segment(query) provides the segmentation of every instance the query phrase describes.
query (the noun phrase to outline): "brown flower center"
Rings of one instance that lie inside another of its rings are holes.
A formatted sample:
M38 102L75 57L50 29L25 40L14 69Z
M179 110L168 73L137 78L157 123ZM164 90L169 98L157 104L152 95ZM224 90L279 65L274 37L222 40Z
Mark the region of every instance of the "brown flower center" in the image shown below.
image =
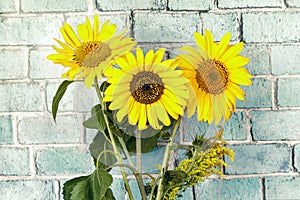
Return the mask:
M73 60L81 66L90 68L94 68L96 67L108 58L111 54L111 50L108 44L102 43L98 41L89 41L84 43L76 49L75 54Z
M225 65L222 62L209 59L199 64L198 65L198 69L196 69L196 78L199 88L200 88L206 92L212 94L219 94L223 92L227 87L228 83L228 72Z
M138 74L134 75L130 84L130 89L131 93L135 100L141 103L146 104L150 104L155 102L158 101L163 93L164 87L164 83L163 83L161 78L156 74L151 72L143 71L145 72L139 72Z

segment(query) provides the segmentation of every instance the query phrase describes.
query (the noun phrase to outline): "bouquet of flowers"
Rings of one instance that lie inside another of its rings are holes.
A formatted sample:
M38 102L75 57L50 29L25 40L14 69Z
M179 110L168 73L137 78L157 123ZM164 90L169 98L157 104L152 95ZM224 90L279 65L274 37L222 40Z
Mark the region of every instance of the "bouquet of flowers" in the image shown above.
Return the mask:
M222 136L223 130L222 126L236 109L236 99L245 100L245 94L239 85L251 85L251 75L243 66L249 62L249 58L243 57L240 53L243 47L243 41L234 45L230 44L230 33L225 34L219 43L214 42L213 35L209 30L205 30L203 35L199 33L194 33L197 48L190 46L184 46L179 49L183 53L172 59L164 59L165 49L151 50L145 53L125 31L116 34L117 27L109 21L104 22L102 27L96 14L92 25L90 20L86 17L86 23L77 25L77 35L69 24L65 24L60 30L65 42L55 39L60 46L52 46L57 54L51 54L47 58L69 69L61 77L69 79L62 82L53 98L52 107L52 113L55 121L60 101L69 85L76 81L83 81L87 89L94 88L100 102L92 107L90 118L83 122L84 127L98 131L89 149L95 163L95 170L92 174L75 178L66 182L63 188L64 199L96 199L107 200L115 199L114 192L110 187L113 181L113 177L110 173L113 168L118 168L121 173L126 191L130 200L134 199L132 191L128 181L128 171L131 171L137 182L142 200L178 199L186 189L200 183L213 174L223 176L222 167L226 165L222 157L227 156L233 160L234 152L226 146ZM206 138L203 133L193 133L193 142L189 144L179 144L174 141L182 120L185 114L187 118L196 115L199 122L213 123L220 128L213 136ZM161 143L165 144L164 156L160 165L152 166L157 168L157 174L151 174L143 173L142 164L142 155L152 151ZM176 167L171 167L170 157L177 150L184 151L184 158L177 161Z

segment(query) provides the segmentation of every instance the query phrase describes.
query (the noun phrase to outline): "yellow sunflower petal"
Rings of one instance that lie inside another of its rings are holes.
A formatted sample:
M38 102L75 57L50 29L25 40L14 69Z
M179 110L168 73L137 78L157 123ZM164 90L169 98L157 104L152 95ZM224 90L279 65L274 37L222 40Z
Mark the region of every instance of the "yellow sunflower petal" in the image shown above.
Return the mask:
M140 103L138 102L134 102L132 109L128 116L128 122L132 125L136 125L139 118L140 108Z
M215 59L219 59L224 53L227 50L229 42L230 42L231 34L230 32L226 33L221 39L219 44L218 45L218 50L216 56L215 54Z
M77 27L77 31L80 38L83 42L85 42L89 40L89 36L88 38L89 34L86 26L86 24L79 24Z
M138 128L139 130L143 130L147 128L147 115L146 106L145 104L141 104L140 109L140 116L138 124Z
M242 51L244 44L245 43L241 42L231 47L220 57L220 61L224 63L225 63L235 56L239 54Z

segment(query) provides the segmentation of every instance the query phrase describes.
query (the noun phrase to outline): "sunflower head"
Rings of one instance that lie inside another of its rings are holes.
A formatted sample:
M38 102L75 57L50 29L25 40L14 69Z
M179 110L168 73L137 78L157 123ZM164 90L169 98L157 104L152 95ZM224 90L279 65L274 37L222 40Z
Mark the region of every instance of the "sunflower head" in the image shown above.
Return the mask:
M184 114L184 110L189 94L187 87L188 80L182 76L182 71L177 69L177 66L174 60L168 60L162 61L164 55L165 49L160 49L155 52L151 49L145 56L141 49L137 47L136 51L136 55L129 53L119 58L116 63L120 68L114 68L111 77L107 80L111 84L106 90L104 100L110 102L109 109L118 111L116 115L119 122L121 122L126 115L128 115L128 122L132 125L138 125L139 130L146 129L148 125L155 129L161 129L162 125L169 126L171 123L169 116L175 119Z
M69 77L70 80L83 78L88 89L92 84L95 78L101 79L105 72L110 69L116 59L132 50L136 43L132 38L125 34L125 31L115 35L117 28L115 24L111 24L110 21L106 21L99 30L100 21L97 15L95 14L93 28L88 17L86 19L86 23L77 25L77 35L69 24L63 24L65 25L59 29L65 41L65 43L55 39L61 47L53 46L53 47L58 53L49 55L47 58L57 64L61 64L70 69L61 76L64 78Z
M242 67L249 62L249 58L239 55L243 47L243 41L235 45L230 45L230 33L225 34L219 43L214 42L213 36L211 32L206 29L204 36L196 32L194 35L197 47L185 46L179 49L187 53L177 56L176 60L178 64L183 71L183 76L190 80L192 90L191 94L193 95L188 104L188 115L189 117L194 114L197 108L198 121L206 121L210 123L214 121L216 125L221 121L222 117L227 121L236 107L236 98L244 100L245 93L240 87L240 85L251 85L251 76L247 70Z

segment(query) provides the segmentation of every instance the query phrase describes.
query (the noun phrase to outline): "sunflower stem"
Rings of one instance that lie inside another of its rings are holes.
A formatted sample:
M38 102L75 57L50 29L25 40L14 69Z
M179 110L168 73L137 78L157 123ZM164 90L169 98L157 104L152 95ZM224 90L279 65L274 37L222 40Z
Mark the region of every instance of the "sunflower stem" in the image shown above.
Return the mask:
M105 114L106 106L105 102L103 102L103 98L99 87L97 78L95 78L94 83L97 95L101 104L101 106L104 118L109 135L113 147L113 151L118 155L117 160L119 164L122 164L122 158L121 154L118 149L115 141L114 136L110 128L109 123L108 116ZM120 166L121 173L122 175L126 190L127 190L129 197L130 200L134 200L132 192L125 172L124 167Z
M173 144L174 139L179 126L181 121L181 118L180 115L174 126L172 131L169 143L166 146L165 152L164 153L164 157L162 163L162 165L160 173L160 177L158 185L157 195L156 200L159 200L163 199L164 193L164 175L168 169L170 156L171 154L171 147Z
M141 130L137 130L136 133L136 155L137 169L138 173L136 177L136 178L139 188L141 194L142 200L147 200L147 196L143 182L142 177L142 152L141 135Z

